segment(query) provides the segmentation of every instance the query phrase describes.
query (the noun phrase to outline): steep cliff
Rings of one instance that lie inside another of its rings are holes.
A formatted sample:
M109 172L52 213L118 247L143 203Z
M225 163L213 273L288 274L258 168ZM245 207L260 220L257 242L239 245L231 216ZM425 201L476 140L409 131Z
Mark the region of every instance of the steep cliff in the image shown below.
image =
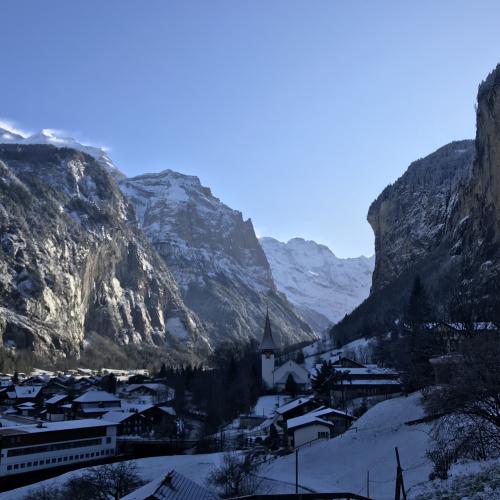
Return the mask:
M279 290L284 293L300 313L317 332L322 332L332 324L336 323L349 313L369 295L374 262L374 257L338 258L327 246L299 238L294 238L285 243L269 237L264 237L259 240L271 266L273 277Z
M198 319L184 304L174 279L147 239L136 226L133 209L101 162L84 152L47 145L2 144L0 148L0 335L4 344L34 350L39 353L79 356L92 332L122 345L156 346L171 352L173 361L192 359L207 352L208 346L204 330Z
M370 297L345 320L331 330L334 337L346 339L383 330L400 316L406 303L413 279L418 274L430 292L432 304L439 315L461 314L461 310L450 306L458 298L477 320L492 320L500 323L500 197L500 64L480 86L478 91L475 141L453 142L425 158L412 164L400 179L386 188L369 209L368 219L375 233L376 249L376 260Z
M456 209L459 198L459 184L469 178L475 155L475 146L473 140L464 140L450 143L424 158L416 161L410 165L404 175L393 184L387 187L377 199L370 206L367 218L374 231L376 258L371 292L381 289L441 245L446 238L451 216Z
M121 181L119 186L134 205L140 225L172 272L180 288L185 302L203 321L207 331L216 345L238 344L261 336L265 313L268 306L277 339L282 345L314 339L314 335L311 329L295 311L284 295L277 291L268 262L255 234L252 222L243 218L241 213L228 207L212 194L209 188L202 186L198 178L167 170L157 174L147 174Z

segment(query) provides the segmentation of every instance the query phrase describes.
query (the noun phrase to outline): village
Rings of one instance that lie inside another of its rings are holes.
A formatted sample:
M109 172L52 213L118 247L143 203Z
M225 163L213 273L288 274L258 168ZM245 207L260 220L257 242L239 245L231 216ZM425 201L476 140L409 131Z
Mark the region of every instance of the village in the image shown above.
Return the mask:
M1 448L0 481L8 480L9 487L31 483L52 475L83 467L141 457L237 451L246 455L250 461L260 463L295 452L318 442L332 439L356 427L357 419L377 403L399 396L405 391L400 373L393 369L359 361L366 357L367 343L360 339L341 349L334 349L320 342L283 356L274 342L271 322L267 314L258 350L261 361L261 392L252 411L220 426L216 433L204 434L206 414L194 405L187 404L180 414L176 410L176 395L163 373L150 374L147 370L123 370L103 369L98 371L82 368L55 373L37 369L30 373L1 374L0 382L0 444ZM446 346L446 354L429 359L437 382L445 376L446 368L465 333L464 324L424 324L425 329L442 338ZM497 329L492 323L477 323L473 328L478 331L491 331Z

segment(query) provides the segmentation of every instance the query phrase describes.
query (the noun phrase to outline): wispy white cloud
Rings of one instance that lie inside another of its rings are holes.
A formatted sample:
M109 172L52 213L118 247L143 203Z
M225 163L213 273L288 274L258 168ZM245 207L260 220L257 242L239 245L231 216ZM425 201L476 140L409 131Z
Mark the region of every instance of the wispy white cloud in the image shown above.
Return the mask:
M23 136L23 137L27 137L33 133L31 132L26 130L20 129L14 121L8 119L0 118L0 128L2 128L8 131L13 134L17 134Z

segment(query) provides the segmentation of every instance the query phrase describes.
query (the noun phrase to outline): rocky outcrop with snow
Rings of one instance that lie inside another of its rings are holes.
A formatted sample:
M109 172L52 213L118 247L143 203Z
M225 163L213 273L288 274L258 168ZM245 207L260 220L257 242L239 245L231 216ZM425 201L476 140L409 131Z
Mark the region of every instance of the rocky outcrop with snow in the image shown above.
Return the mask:
M32 350L41 353L79 356L90 334L97 334L121 345L161 347L172 354L173 362L207 352L208 346L204 329L196 316L185 306L174 279L143 233L137 228L133 209L112 178L94 157L80 151L43 144L17 144L0 144L0 336L4 344Z
M262 334L266 310L268 306L273 326L273 333L282 345L314 339L313 332L283 295L276 288L267 258L259 243L250 220L244 220L241 213L228 207L212 194L209 188L202 186L198 178L167 170L156 174L147 174L120 181L120 187L134 205L140 226L163 258L174 275L187 305L203 320L207 331L216 344L226 344L247 342L249 338L259 339Z
M470 175L475 155L475 146L473 140L464 140L450 143L424 158L416 161L410 165L404 175L391 185L386 188L370 207L368 214L368 220L372 227L375 235L376 262L373 277L373 291L381 289L414 265L418 261L440 246L446 236L450 218L456 207L459 199L458 190L460 183Z
M337 322L358 305L369 295L374 262L374 257L362 257L343 259L339 258L326 246L299 238L294 238L285 243L265 236L259 240L271 266L274 279L279 290L284 293L306 320L319 332Z
M87 145L85 145L70 137L67 137L57 131L50 129L43 129L39 132L31 135L27 135L18 131L6 127L4 128L0 127L0 143L7 144L18 144L22 145L39 144L37 145L45 144L54 146L58 148L68 148L83 152L93 157L97 161L116 179L120 179L125 178L124 174L115 166L104 148Z

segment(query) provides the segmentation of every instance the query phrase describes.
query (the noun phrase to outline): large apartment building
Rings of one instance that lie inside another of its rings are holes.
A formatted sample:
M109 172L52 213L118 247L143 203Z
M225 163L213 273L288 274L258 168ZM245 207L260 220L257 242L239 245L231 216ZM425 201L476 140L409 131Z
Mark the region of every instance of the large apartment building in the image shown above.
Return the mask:
M77 420L56 422L45 422L37 424L0 428L0 477L44 469L94 461L116 455L116 438L117 424L112 422L98 419Z

